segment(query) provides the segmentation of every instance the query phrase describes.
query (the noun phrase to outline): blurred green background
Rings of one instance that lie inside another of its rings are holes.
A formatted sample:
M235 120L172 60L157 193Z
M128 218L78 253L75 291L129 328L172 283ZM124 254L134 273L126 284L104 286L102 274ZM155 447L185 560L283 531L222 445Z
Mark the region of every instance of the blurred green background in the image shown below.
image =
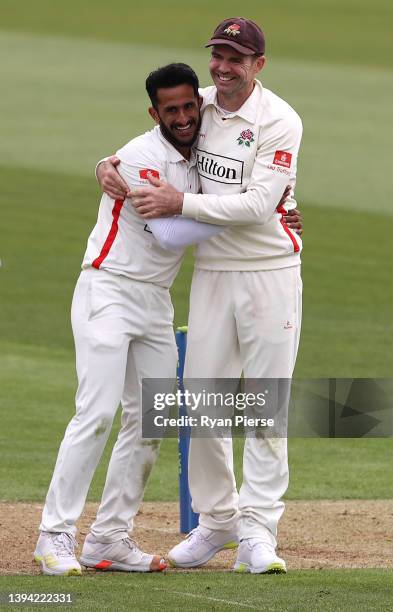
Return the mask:
M222 17L239 13L238 2L183 4L178 0L135 2L37 0L33 2L2 0L0 25L1 127L0 153L1 205L0 246L0 312L1 498L43 500L64 428L72 414L76 384L69 306L88 235L95 221L100 192L94 178L95 161L152 126L143 81L150 70L170 61L186 61L196 69L204 86L210 83L207 67L209 52L202 46ZM299 166L297 197L304 216L304 324L296 374L302 377L391 377L393 341L391 311L393 288L389 269L392 219L390 196L393 59L389 46L393 8L392 2L302 0L260 3L255 0L242 5L242 12L262 25L267 37L268 64L261 76L264 84L286 99L304 119L304 136ZM390 497L393 491L387 463L392 450L391 440L291 440L290 449L292 476L289 498ZM177 499L177 459L174 441L166 443L148 490L147 499ZM177 325L186 323L192 258L189 252L173 290ZM92 500L100 497L110 444L91 490ZM241 444L236 442L238 481Z

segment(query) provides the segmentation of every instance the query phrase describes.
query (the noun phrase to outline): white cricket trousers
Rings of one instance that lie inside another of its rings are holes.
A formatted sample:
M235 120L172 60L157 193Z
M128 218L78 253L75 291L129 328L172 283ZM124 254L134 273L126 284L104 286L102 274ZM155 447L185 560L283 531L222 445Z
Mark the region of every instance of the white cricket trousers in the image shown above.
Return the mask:
M102 501L91 531L101 542L112 542L126 537L142 499L144 487L159 450L159 441L141 439L141 390L143 378L167 378L170 392L176 375L177 353L173 327L173 309L168 289L149 283L136 281L100 270L88 269L81 273L74 292L71 315L75 343L78 386L76 397L76 413L68 425L60 449L45 504L40 529L45 531L76 533L76 523L82 512L93 475L103 452L120 400L122 404L121 428L110 459Z
M195 270L192 283L185 369L184 378L238 378L243 370L245 378L291 378L295 363L300 333L302 284L299 266L276 270L243 272ZM266 438L248 437L245 441L243 461L243 482L238 496L233 469L232 439L219 437L202 438L192 437L190 443L189 466L189 482L194 511L200 513L200 524L208 528L238 530L240 538L259 537L276 546L277 524L284 510L284 503L280 501L288 486L287 438Z

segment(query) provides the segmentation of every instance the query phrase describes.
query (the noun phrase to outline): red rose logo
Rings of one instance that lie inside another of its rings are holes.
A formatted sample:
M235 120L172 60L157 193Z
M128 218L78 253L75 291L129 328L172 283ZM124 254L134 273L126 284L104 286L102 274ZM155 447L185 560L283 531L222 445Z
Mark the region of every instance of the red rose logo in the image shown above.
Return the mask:
M239 34L240 34L240 25L236 24L233 24L224 30L224 33L228 34L230 36L235 36Z
M244 145L248 147L250 147L250 143L254 142L254 136L253 132L249 129L242 131L240 135L237 140L239 146L240 145Z

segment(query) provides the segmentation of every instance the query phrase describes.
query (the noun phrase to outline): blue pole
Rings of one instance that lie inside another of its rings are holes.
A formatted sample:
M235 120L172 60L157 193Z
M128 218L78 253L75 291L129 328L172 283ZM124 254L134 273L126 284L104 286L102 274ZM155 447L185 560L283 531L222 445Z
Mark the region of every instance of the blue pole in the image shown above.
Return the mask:
M180 533L188 533L198 525L199 515L193 512L191 505L191 497L188 482L188 460L190 436L190 427L179 427L178 449L179 455L179 487L180 509ZM178 366L177 370L178 384L180 390L184 391L183 379L184 365L187 341L187 326L177 328L176 339L178 350ZM187 415L187 411L185 405L179 404L179 416Z

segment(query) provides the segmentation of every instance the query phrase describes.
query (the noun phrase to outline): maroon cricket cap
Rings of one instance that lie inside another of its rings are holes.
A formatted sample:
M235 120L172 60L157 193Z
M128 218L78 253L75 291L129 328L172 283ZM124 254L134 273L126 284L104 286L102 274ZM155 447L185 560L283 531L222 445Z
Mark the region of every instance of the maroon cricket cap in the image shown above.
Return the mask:
M265 50L265 38L263 32L256 23L248 19L240 17L227 18L219 24L205 47L222 44L231 46L239 52L246 55L264 54Z

